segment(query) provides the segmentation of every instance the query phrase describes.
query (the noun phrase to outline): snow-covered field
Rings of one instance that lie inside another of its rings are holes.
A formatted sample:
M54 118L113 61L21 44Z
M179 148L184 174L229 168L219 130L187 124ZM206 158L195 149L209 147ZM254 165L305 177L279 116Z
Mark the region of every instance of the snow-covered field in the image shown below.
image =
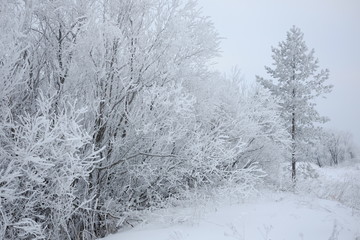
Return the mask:
M360 164L348 164L344 163L339 166L318 168L320 167L313 164L305 164L302 166L304 170L300 173L300 178L298 182L298 191L303 194L307 193L311 195L326 199L338 201L350 207L360 210ZM307 175L302 173L307 172Z
M312 197L302 197L289 193L268 193L246 203L230 204L219 207L216 204L202 209L200 214L198 209L194 208L192 213L188 208L167 210L168 215L173 210L173 218L169 217L165 217L158 219L155 218L150 222L122 232L104 238L104 240L139 240L143 239L166 240L221 240L240 239L244 240L253 239L287 239L291 240L298 239L310 240L333 239L345 240L349 239L360 239L360 213L335 201L324 200ZM176 218L180 216L187 220L182 221Z
M336 188L341 185L342 188L360 174L360 166L344 166L340 168L319 168L312 165L310 171L312 176L302 180L304 184L298 184L302 187L297 194L287 192L264 190L244 201L232 197L223 193L211 200L195 202L192 207L174 207L149 213L144 216L145 222L130 229L124 229L118 233L108 236L103 240L140 240L144 239L159 240L250 240L254 239L265 240L302 240L360 240L360 211L347 205L342 204L344 195L348 194L350 198L360 197L354 188L359 188L359 183L354 183L352 188L347 189L349 193L344 190L339 190L344 194L339 198ZM308 183L308 190L303 188ZM330 193L325 194L328 188ZM323 198L334 199L327 200Z

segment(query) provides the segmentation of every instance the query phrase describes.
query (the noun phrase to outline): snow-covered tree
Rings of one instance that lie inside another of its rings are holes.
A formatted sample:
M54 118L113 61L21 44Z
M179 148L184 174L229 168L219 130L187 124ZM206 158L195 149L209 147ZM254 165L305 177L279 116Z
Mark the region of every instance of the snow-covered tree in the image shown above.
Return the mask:
M357 157L356 154L356 148L353 142L351 133L345 132L341 132L331 131L333 132L328 131L327 133L327 137L325 140L324 144L326 147L330 155L330 159L329 160L330 165L337 165L342 162L349 160L353 160Z
M312 150L308 151L313 156L315 156L315 161L320 167L324 165L337 165L342 162L347 161L353 161L357 159L358 155L358 149L353 141L351 133L338 131L328 129L323 131L319 134L319 138L316 142L316 148Z
M91 141L91 137L81 125L84 110L76 109L75 104L68 102L63 104L65 108L55 116L51 110L55 98L48 99L40 95L38 102L38 111L34 114L27 113L22 116L18 116L16 121L9 119L5 122L0 122L0 135L1 139L0 154L0 213L0 238L5 239L62 239L67 238L71 239L78 230L74 221L76 216L88 207L88 197L83 190L89 175L99 160Z
M289 144L289 135L284 126L284 122L281 117L277 98L271 95L270 91L258 85L251 86L244 83L241 79L239 72L235 70L230 76L215 76L204 85L202 89L197 91L197 104L195 105L202 117L202 123L209 135L214 134L209 143L215 153L209 154L213 156L219 155L219 157L224 159L222 166L226 166L227 170L236 172L253 165L257 165L257 169L262 168L273 181L277 173L271 173L284 159L285 154ZM221 149L211 144L222 141L222 145Z
M303 38L304 36L298 27L293 26L287 33L287 37L285 41L280 42L278 48L272 48L274 64L274 68L269 67L265 67L267 72L272 78L268 80L257 76L257 81L261 83L265 88L269 89L274 95L279 97L281 102L282 114L289 132L292 138L291 156L292 174L292 179L296 182L296 163L299 152L300 145L304 142L308 141L312 138L311 133L315 122L323 122L327 119L320 116L315 107L315 103L311 101L317 97L331 91L332 86L324 84L330 75L327 69L323 70L319 70L318 61L314 56L314 50L309 50Z
M218 36L211 22L199 12L194 0L141 0L137 1L97 0L82 1L68 0L6 0L0 3L0 124L0 239L92 239L104 236L120 227L131 218L136 219L138 210L162 206L173 196L181 198L191 189L238 184L244 193L264 177L262 168L279 157L269 153L284 151L288 138L279 113L277 99L261 87L246 90L239 88L238 84L209 70L208 63L218 52Z

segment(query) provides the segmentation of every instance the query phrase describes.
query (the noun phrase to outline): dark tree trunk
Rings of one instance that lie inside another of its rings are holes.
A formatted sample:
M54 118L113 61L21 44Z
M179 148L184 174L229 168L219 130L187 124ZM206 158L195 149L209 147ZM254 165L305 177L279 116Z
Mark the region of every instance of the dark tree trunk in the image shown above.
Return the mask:
M292 179L295 184L296 180L296 160L295 153L296 149L295 136L295 114L293 111L292 118Z
M295 105L293 105L292 118L292 127L291 131L292 139L292 180L295 185L296 182L296 155L295 157L296 151L296 132L295 109ZM296 94L295 89L293 89L292 94L293 99L295 99ZM293 76L293 81L295 80L295 76ZM295 104L294 102L293 104Z

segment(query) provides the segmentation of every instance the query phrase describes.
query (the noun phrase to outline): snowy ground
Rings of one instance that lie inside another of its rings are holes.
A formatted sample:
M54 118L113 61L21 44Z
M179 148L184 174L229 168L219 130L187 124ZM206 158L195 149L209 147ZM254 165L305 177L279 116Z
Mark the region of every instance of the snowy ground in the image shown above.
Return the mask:
M318 168L312 164L309 176L301 180L297 194L286 192L276 192L262 189L261 194L249 198L244 202L230 196L226 191L215 195L214 199L197 201L190 207L175 207L150 213L144 216L145 223L138 225L134 228L123 230L116 234L108 236L104 240L216 240L323 240L360 240L360 213L359 209L360 189L360 165L331 168ZM325 200L325 198L334 200Z
M193 213L189 212L189 209L174 209L174 216L178 216L182 215L185 220L184 222L168 218L168 224L155 218L152 222L107 237L106 240L139 240L143 239L166 240L228 240L235 239L240 240L263 239L268 240L287 239L291 240L300 239L309 240L336 239L343 240L360 239L360 213L337 202L310 197L301 197L288 193L269 193L250 203L236 204L219 207L208 207L201 213L194 214L199 209L194 209Z
M334 200L342 203L350 207L360 210L360 163L350 165L344 164L334 167L326 167L320 168L313 164L308 164L305 168L309 174L303 175L304 170L300 175L297 186L299 192L305 194L305 193L325 199ZM290 176L286 177L290 179Z

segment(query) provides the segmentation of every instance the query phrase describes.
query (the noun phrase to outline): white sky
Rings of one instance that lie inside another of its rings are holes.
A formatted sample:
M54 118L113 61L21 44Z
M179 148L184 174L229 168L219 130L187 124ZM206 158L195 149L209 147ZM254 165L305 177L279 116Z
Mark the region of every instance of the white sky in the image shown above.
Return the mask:
M199 0L199 5L202 9L204 15L210 16L216 28L223 39L221 45L222 57L217 60L218 64L216 66L219 70L229 72L234 65L239 67L247 81L254 81L256 75L267 77L263 66L271 66L272 62L271 55L271 46L277 46L280 41L285 40L287 31L294 25L300 27L304 34L304 38L309 48L315 48L315 56L320 60L319 67L330 69L330 83L334 85L333 92L327 95L327 99L319 101L318 109L321 114L330 117L331 121L325 125L334 129L351 132L355 139L360 145L360 0L232 0Z

